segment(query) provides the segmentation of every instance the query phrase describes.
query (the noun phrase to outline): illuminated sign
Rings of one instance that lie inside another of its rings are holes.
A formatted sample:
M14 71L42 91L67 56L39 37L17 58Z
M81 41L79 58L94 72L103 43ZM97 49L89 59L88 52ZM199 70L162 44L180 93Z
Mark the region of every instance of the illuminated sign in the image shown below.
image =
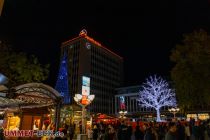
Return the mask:
M86 96L90 95L90 87L84 86L82 86L82 95L86 95Z
M120 109L125 109L126 108L125 105L125 97L124 96L120 96Z
M85 76L83 76L82 79L82 85L85 86L86 86L90 87L90 78Z
M79 36L86 35L87 35L87 30L83 29L79 34Z
M89 42L86 42L86 48L89 49L90 49L91 45Z
M85 95L86 96L90 95L90 78L85 76L83 76L82 79L82 95Z

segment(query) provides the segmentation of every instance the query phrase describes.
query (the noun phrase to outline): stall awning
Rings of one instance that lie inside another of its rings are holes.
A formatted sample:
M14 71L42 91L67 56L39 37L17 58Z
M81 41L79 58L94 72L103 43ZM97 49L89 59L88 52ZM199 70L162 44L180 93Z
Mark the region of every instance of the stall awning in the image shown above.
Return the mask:
M11 99L4 97L0 97L0 108L15 107L20 106L18 105L24 104L24 102L20 100L16 99Z

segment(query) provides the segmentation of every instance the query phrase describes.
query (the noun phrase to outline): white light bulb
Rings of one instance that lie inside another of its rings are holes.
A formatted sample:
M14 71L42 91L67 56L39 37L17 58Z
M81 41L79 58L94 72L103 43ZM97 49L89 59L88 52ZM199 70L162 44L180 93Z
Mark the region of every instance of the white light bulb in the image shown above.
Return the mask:
M82 98L82 95L80 94L75 94L75 97L79 100L83 99Z
M93 101L95 97L95 95L89 95L88 98L89 101Z
M77 102L80 100L76 97L74 97L74 100Z

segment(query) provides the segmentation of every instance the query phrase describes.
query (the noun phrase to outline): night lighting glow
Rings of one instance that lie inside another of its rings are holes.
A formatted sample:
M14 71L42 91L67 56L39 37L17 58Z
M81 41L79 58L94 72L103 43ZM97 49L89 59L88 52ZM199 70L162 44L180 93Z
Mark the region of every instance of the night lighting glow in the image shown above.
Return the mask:
M59 72L55 88L61 95L63 98L64 104L69 104L70 102L70 95L69 90L68 79L67 64L67 56L65 52L62 59L63 60L61 60Z
M0 73L0 85L6 84L8 81L7 77L4 75Z
M175 94L174 90L169 88L169 84L164 80L160 77L153 76L155 77L150 76L147 80L146 78L146 83L143 84L142 89L139 93L139 98L138 100L141 106L144 107L149 108L153 108L155 109L157 114L157 118L156 121L159 122L161 121L160 116L160 111L161 107L166 106L174 107L177 105L176 102Z

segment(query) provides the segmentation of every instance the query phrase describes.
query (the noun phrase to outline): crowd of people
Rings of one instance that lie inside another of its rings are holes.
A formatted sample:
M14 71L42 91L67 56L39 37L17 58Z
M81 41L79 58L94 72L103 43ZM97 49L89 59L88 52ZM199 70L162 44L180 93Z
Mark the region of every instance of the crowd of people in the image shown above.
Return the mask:
M209 120L205 121L196 121L192 119L193 120L187 121L179 121L163 122L159 123L155 122L149 122L141 123L137 122L137 126L133 126L132 124L125 121L121 121L121 123L116 125L117 124L111 124L107 125L102 123L94 124L92 128L88 128L87 133L89 139L92 140L209 140L210 138L210 122Z

